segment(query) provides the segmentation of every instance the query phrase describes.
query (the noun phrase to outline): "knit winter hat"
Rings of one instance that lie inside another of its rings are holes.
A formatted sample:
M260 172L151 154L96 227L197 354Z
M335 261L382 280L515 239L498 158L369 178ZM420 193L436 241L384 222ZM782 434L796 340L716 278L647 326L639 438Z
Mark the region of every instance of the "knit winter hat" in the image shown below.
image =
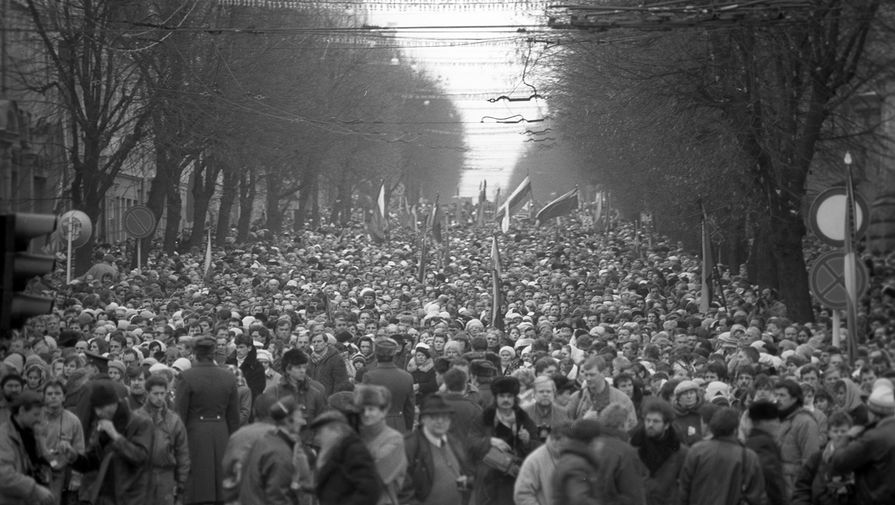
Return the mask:
M886 417L895 415L895 388L890 380L883 378L876 380L873 385L872 391L867 401L868 409L879 416Z
M696 382L689 380L684 380L677 385L674 390L674 396L676 397L681 394L688 391L693 390L698 390L698 386Z

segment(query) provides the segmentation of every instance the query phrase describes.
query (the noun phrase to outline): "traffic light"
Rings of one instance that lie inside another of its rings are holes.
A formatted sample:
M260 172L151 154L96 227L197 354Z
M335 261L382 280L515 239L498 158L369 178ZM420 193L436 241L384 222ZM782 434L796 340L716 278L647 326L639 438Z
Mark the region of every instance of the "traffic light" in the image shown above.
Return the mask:
M50 273L55 265L53 255L35 254L27 252L32 239L52 233L56 226L56 216L47 214L32 214L18 213L0 216L0 237L2 237L2 255L0 255L0 272L2 276L0 312L0 338L9 338L11 329L19 326L31 317L51 312L54 299L50 297L36 296L23 293L30 279Z

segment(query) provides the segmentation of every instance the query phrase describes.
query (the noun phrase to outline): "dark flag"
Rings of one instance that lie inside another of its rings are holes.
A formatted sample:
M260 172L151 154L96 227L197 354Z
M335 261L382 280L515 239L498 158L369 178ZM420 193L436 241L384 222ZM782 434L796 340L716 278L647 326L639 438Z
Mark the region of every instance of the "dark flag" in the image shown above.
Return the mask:
M540 226L551 219L564 216L569 214L574 210L578 208L578 187L564 194L545 205L536 215L536 220Z

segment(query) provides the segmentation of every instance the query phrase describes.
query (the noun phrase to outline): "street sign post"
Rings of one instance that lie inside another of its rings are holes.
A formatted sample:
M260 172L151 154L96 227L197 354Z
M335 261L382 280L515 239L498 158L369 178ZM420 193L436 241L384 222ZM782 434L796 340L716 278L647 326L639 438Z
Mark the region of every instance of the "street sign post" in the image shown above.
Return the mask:
M818 239L834 247L844 247L845 224L844 220L846 203L846 187L834 187L821 192L812 203L809 215L809 226ZM855 199L857 206L855 218L856 239L861 237L869 226L869 208L865 199L861 196L856 194Z
M123 217L125 231L134 238L136 239L137 269L141 268L142 263L141 244L141 240L152 235L155 231L157 221L154 214L148 207L141 205L137 205L127 210Z
M67 283L70 284L72 275L72 257L73 249L79 248L87 243L92 233L92 222L85 212L77 210L70 210L63 214L59 219L59 226L62 237L66 240L67 245L66 262L66 273Z

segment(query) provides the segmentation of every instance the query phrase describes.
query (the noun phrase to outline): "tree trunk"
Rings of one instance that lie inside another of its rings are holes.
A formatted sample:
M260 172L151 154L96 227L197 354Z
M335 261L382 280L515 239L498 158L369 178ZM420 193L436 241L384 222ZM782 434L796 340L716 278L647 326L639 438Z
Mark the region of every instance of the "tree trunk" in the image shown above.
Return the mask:
M236 199L238 187L238 170L232 167L228 167L223 173L223 178L222 189L215 240L215 244L219 246L223 246L230 231L230 217L232 207Z
M248 240L251 226L254 202L256 195L256 176L254 171L250 169L242 173L240 180L239 198L240 202L240 213L238 221L237 237L236 239L237 243L242 243Z
M158 132L163 123L158 117L154 117L154 121L156 134L154 143L156 159L156 170L147 195L146 205L154 215L157 223L161 220L165 209L165 204L168 187L172 184L171 177L171 158L169 149L165 145L166 139ZM152 235L142 239L141 250L142 261L144 265L152 249L152 242L157 233L157 228ZM136 253L132 262L132 267L136 266Z
M215 190L220 167L211 156L199 160L195 166L196 171L192 188L194 199L194 222L190 237L182 248L188 250L195 247L199 247L203 244L210 202Z
M182 217L182 198L180 192L180 188L179 179L181 170L178 168L177 176L173 183L169 185L167 189L166 208L166 216L164 242L164 250L166 254L173 254L176 250L180 236L180 225Z
M280 197L272 177L268 173L267 185L266 206L267 220L266 218L265 228L275 235L281 231L283 220L283 211L280 206Z

